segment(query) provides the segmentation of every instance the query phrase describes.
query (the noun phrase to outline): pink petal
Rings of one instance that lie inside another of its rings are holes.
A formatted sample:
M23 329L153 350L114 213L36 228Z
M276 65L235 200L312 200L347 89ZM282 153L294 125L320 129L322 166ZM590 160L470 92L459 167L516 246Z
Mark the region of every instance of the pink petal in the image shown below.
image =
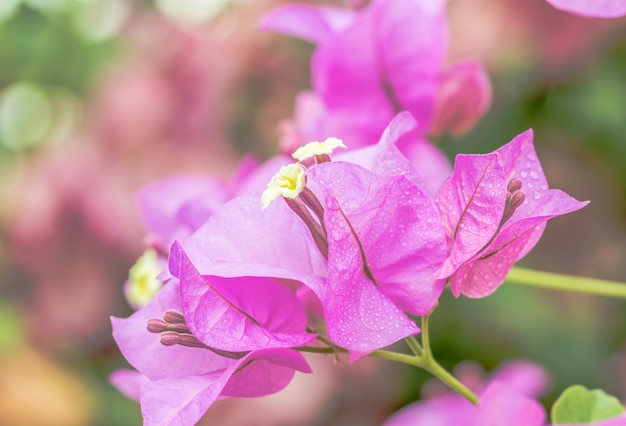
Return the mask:
M182 245L191 262L201 275L217 275L225 277L261 276L292 279L296 280L314 275L326 276L326 261L316 248L309 231L298 216L291 211L284 202L276 202L263 211L259 194L252 196L241 196L224 205L195 234L185 241ZM180 259L170 257L170 268L174 274L178 274L175 270L180 263Z
M260 29L282 33L303 39L315 44L321 43L326 41L334 34L342 30L350 24L354 18L355 13L347 9L328 7L316 7L304 4L291 4L278 7L263 17L260 24Z
M525 202L517 208L514 214L509 220L509 223L521 217L525 217L533 213L542 202L541 199L548 191L548 184L541 165L533 145L533 130L528 130L515 137L512 141L495 151L498 156L498 161L505 171L507 184L514 177L522 182L521 190L526 196Z
M376 174L390 176L403 176L416 185L422 187L424 183L421 177L412 166L410 162L400 151L396 146L397 142L404 139L405 136L417 133L418 125L411 113L405 111L396 115L390 123L386 127L379 141L376 145L372 145L358 149L351 149L339 152L333 159L340 161L350 162L361 166Z
M415 117L422 127L427 128L431 121L436 93L448 46L448 32L446 12L447 0L387 0L374 3L375 53L380 81L388 83L401 109L410 111Z
M372 38L377 36L373 27L375 18L373 8L369 7L363 10L354 24L341 33L332 38L331 42L320 45L312 57L312 83L315 91L333 113L337 111L349 111L353 114L369 117L360 121L366 122L372 120L378 124L379 133L393 116L395 112L382 86L379 66L374 46L371 43ZM335 135L344 138L342 134Z
M626 2L623 0L547 0L551 5L558 9L584 16L606 18L611 18L620 17L626 15Z
M132 366L152 380L157 380L168 377L177 377L202 374L210 371L228 366L232 360L218 356L207 350L203 350L181 346L165 346L160 343L159 335L148 332L146 328L147 320L156 318L161 319L164 311L170 309L181 310L178 293L179 288L177 280L173 280L167 283L150 303L126 319L112 317L113 336L121 351L124 356Z
M488 108L491 102L491 87L488 75L481 63L473 60L468 60L456 64L444 74L438 88L436 104L435 118L430 130L433 133L442 133L461 134L472 128Z
M407 159L424 183L422 186L428 195L434 198L444 182L452 173L452 167L446 155L438 148L430 142L422 137L418 131L404 135L398 142L398 147L402 153Z
M437 197L436 202L444 219L444 224L451 239L451 253L438 274L438 278L445 278L453 273L464 263L468 261L490 241L498 229L504 210L507 189L504 180L504 171L498 163L496 153L482 155L457 155L454 173L443 185Z
M250 397L259 397L277 392L284 388L291 381L295 370L305 373L313 373L303 356L297 351L285 349L266 349L254 352L245 358L244 362L239 365L246 365L234 373L222 391L222 395L227 396Z
M181 175L156 182L142 188L138 194L138 201L141 216L147 229L159 236L166 248L174 238L184 239L203 224L212 213L218 207L231 197L230 191L226 189L225 183L209 176L191 175Z
M437 211L430 200L416 187L403 177L376 175L354 164L335 162L318 165L309 171L310 177L319 184L324 195L326 207L325 218L329 241L328 292L323 299L330 337L351 350L364 351L387 345L418 330L402 313L403 309L417 315L426 313L436 303L444 283L433 281L432 276L445 256L444 232L438 225L440 221ZM393 321L402 325L394 328Z
M475 298L479 298L484 297L492 293L503 283L506 276L519 257L522 250L525 246L532 233L532 229L530 229L518 236L513 240L508 242L494 254L487 257L468 262L462 265L450 278L450 287L454 295L458 297L461 293L468 297Z
M461 293L469 297L477 298L487 296L497 289L504 281L506 276L514 264L532 249L542 234L546 221L554 217L572 212L584 207L587 203L578 201L561 191L557 190L549 190L535 210L532 216L520 219L512 223L507 223L494 240L485 250L477 254L477 258L463 265L453 276L449 282L454 295Z
M196 424L218 397L233 371L232 367L226 370L216 370L206 374L172 378L167 378L148 382L142 387L141 398L141 409L145 426L176 426Z
M109 377L110 382L121 392L128 397L139 402L141 389L143 384L149 381L148 377L137 371L125 369L114 370Z
M141 395L142 412L145 425L187 425L196 424L212 404L221 396L261 396L279 391L289 383L295 370L308 373L312 371L300 353L285 349L268 349L253 352L232 363L228 368L217 369L205 374L174 378L167 378L146 383L142 388Z
M496 381L504 383L518 394L532 398L536 397L547 390L549 380L547 372L543 368L531 363L523 361L513 361L498 367L497 371L490 377L490 381Z
M216 276L203 276L198 273L178 243L172 247L172 251L180 251L180 261L181 302L188 326L195 336L209 346L223 350L236 352L268 348L292 347L304 345L316 337L305 332L307 320L305 311L296 296L282 284L270 278L240 277L227 279Z
M443 426L458 426L462 425L473 426L473 417L475 417L476 407L460 395L455 395L451 394L415 403L404 408L397 412L383 424L386 426L401 426L414 425Z
M545 412L542 406L537 402L529 398L519 394L507 386L499 382L492 382L481 396L474 425L479 426L544 426Z

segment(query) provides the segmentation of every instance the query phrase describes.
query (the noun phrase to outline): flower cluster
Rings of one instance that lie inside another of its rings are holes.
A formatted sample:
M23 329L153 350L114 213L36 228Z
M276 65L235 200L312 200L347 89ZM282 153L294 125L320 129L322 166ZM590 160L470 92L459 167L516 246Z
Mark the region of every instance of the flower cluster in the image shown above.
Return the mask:
M145 422L183 417L193 424L217 398L229 396L256 396L274 392L286 385L294 371L310 371L298 350L314 343L316 337L348 352L352 361L421 331L411 317L425 315L435 306L448 278L453 293L483 298L500 286L512 264L536 245L548 219L585 206L559 190L549 189L533 148L531 133L524 133L492 154L459 156L454 171L434 197L428 195L419 174L395 146L396 141L417 125L409 112L396 116L376 145L339 154L331 161L325 145L312 147L313 164L285 166L272 180L263 195L240 195L215 210L207 221L189 237L173 243L169 256L169 279L152 301L127 319L113 319L114 335L123 353L142 376L115 376L118 385L141 399Z
M472 126L490 102L490 87L483 68L472 61L443 69L447 40L445 0L378 0L356 10L293 5L281 8L266 17L262 26L308 39L317 45L312 62L313 90L299 97L294 120L282 124L284 154L255 169L247 170L227 186L203 177L176 178L147 188L141 195L141 208L160 258L153 253L146 258L166 265L155 285L131 278L127 286L139 308L129 319L113 318L113 334L124 356L137 371L117 371L111 380L129 396L140 400L145 424L195 424L214 401L233 396L254 397L276 392L288 384L295 372L312 372L300 352L348 353L351 362L421 333L414 318L430 314L447 284L456 297L482 298L491 294L502 284L513 265L537 244L549 219L578 210L587 204L549 187L533 145L533 131L524 132L491 154L458 155L452 169L443 155L425 136L440 131L461 132ZM481 401L475 406L456 394L426 401L388 421L391 426L440 414L439 424L498 425L543 425L543 409L509 377L475 389ZM428 363L430 355L425 346L414 351ZM154 270L143 265L135 271Z

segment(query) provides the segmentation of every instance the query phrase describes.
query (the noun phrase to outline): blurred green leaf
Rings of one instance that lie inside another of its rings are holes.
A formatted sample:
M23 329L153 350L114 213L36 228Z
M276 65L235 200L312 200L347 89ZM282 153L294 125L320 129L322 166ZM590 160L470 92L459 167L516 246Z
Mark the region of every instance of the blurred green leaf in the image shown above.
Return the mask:
M610 395L599 389L589 390L581 385L573 385L563 391L561 395L554 404L551 411L551 419L554 424L575 423L585 423L607 419L614 417L624 412L624 408L617 398Z

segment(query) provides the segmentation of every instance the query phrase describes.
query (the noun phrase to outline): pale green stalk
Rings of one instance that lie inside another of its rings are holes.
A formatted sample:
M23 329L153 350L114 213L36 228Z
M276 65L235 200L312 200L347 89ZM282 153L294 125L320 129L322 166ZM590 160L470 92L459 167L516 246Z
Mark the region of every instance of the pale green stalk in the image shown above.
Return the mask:
M527 269L519 267L514 267L509 273L506 279L507 282L550 289L570 291L611 297L626 298L626 284L612 281L590 278L558 274Z

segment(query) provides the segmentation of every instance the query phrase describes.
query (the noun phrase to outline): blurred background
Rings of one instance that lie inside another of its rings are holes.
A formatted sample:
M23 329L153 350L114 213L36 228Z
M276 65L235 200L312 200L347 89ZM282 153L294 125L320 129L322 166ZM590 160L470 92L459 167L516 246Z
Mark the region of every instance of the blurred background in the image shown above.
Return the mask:
M244 155L264 159L276 152L278 122L291 116L297 92L309 87L310 45L292 38L259 32L258 18L284 0L1 0L0 5L0 426L141 425L140 407L108 384L108 374L126 365L111 337L110 316L127 316L132 312L121 291L130 267L143 250L145 233L138 216L134 194L142 185L180 172L199 172L229 178ZM452 31L450 62L471 55L487 65L493 82L493 107L474 129L461 136L437 135L431 138L449 154L492 151L528 128L534 128L536 147L551 186L592 203L580 212L552 221L536 249L521 264L552 272L626 281L626 19L585 19L554 10L542 0L451 0L449 9ZM487 372L510 358L533 360L551 371L553 385L542 401L549 405L566 386L577 383L602 388L626 401L626 301L521 287L511 284L482 300L455 299L447 292L432 319L433 351L444 367L452 368L465 359L477 361ZM353 365L335 365L331 357L309 357L316 374L297 377L287 390L267 398L218 401L203 423L238 425L377 425L398 407L418 398L427 373L367 358ZM339 0L309 3L343 5Z

